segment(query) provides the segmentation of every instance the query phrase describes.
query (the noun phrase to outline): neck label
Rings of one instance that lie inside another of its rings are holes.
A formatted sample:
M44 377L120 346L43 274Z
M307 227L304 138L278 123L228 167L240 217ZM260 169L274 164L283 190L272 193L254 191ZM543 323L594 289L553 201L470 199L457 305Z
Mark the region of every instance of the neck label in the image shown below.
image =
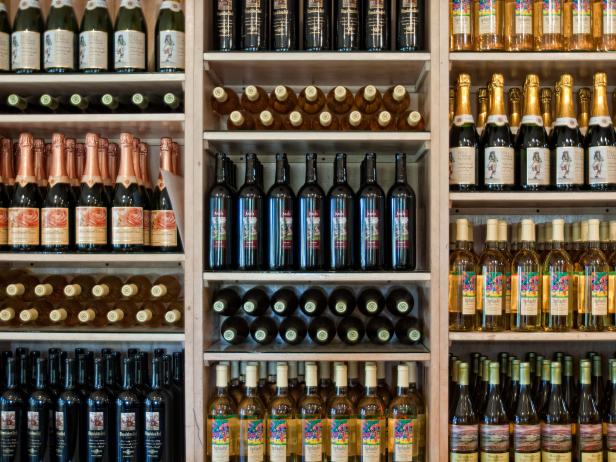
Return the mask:
M458 115L454 116L453 123L456 126L462 126L466 124L474 124L474 118L472 114L461 114L463 115Z

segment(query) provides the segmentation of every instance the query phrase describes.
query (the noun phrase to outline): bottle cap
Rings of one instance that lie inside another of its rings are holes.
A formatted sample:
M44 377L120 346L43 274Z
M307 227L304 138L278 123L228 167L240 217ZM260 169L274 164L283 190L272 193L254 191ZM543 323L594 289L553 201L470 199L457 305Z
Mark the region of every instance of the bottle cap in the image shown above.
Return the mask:
M155 298L160 298L166 295L167 293L167 289L166 285L162 284L158 284L151 287L151 296Z
M386 375L385 370L385 364L383 361L379 361L376 363L377 369L377 378L380 379L385 379Z
M317 387L317 365L314 363L305 363L305 381L306 387Z
M413 361L407 363L409 374L409 384L413 384L412 385L416 384L417 380L417 363Z
M166 312L164 318L166 323L171 324L173 324L179 322L182 316L181 312L177 309L173 309Z
M520 241L525 242L531 242L534 240L533 237L533 233L535 225L534 224L533 220L529 219L526 219L522 220L522 230L521 234Z
M365 387L375 388L377 384L377 370L376 364L372 363L366 363L365 368Z
M355 110L356 111L352 111L349 115L349 124L355 127L359 126L361 122L362 118L362 116L360 112Z
M147 308L146 308L137 312L136 317L137 322L142 323L146 323L152 320L153 314L151 310Z
M275 367L276 380L276 384L278 388L288 388L288 367L286 363L282 362L277 362L279 363L274 363Z
M122 321L124 318L124 312L120 309L116 309L109 311L107 314L107 319L110 323L114 323Z
M609 239L611 242L615 242L616 240L616 220L611 220L609 223Z
M359 374L358 369L359 365L357 361L349 361L348 366L348 375L349 379L357 379Z
M317 89L316 87L311 85L312 86L307 86L305 89L305 95L306 99L310 102L312 102L316 101L318 94Z
M92 295L97 298L101 298L104 297L108 295L110 290L108 285L106 284L98 284L93 286L92 291Z
M365 100L371 102L375 99L377 92L376 87L372 85L367 85L364 89L363 96Z
M347 387L348 382L347 379L347 366L342 363L340 364L336 364L335 367L335 383L336 387Z
M327 361L319 361L319 378L322 379L330 379L331 375L330 374L330 363Z
M498 225L498 241L501 242L507 242L508 240L508 225L506 221L504 220L499 220Z
M275 87L274 92L275 96L278 101L286 101L288 97L288 93L287 88L283 85L279 85Z
M15 317L15 310L12 308L5 308L0 311L0 321L4 322L8 322L14 319Z
M409 379L408 368L406 365L400 364L397 367L397 386L400 388L407 388L409 383Z
M490 241L493 242L497 241L498 233L498 220L496 219L488 219L487 221L487 225L486 242Z
M19 316L21 321L24 322L31 322L35 321L38 317L38 310L32 308L30 309L22 310Z
M579 222L574 222L572 225L572 238L573 242L580 242L581 240L581 223Z
M412 127L416 126L420 122L421 118L420 112L416 111L411 111L408 116L407 119L407 124Z
M292 111L289 115L289 120L292 126L297 127L301 125L303 121L302 114L298 111Z
M396 85L393 90L392 92L392 96L394 100L398 102L402 101L407 93L405 88L401 85Z
M385 127L389 125L392 119L391 114L389 111L384 110L379 113L378 120L378 122L381 127Z
M257 100L259 96L259 94L257 89L254 85L250 85L245 88L245 94L248 99L249 100L253 102Z
M274 119L272 114L269 110L265 110L261 112L259 116L260 120L263 125L268 127L272 125L274 121Z
M609 242L609 222L604 221L600 221L600 241L603 242Z
M129 284L124 284L121 289L121 292L124 297L132 297L137 295L139 291L139 289L137 285L133 283Z
M51 284L45 283L47 284L39 284L35 286L34 291L35 295L39 297L42 297L51 295L53 291L53 287Z
M469 223L467 219L457 219L456 222L456 241L468 241L468 229Z
M9 284L6 288L6 292L7 296L11 297L15 297L23 295L25 291L25 287L23 284L19 283L15 283L13 284Z
M339 102L343 102L345 100L347 92L346 88L343 86L336 86L334 90L334 94L335 100Z
M599 240L599 220L597 219L589 219L587 223L588 223L588 236L587 241L590 242L598 242Z
M94 310L90 308L87 308L87 309L80 311L78 315L78 320L82 323L86 323L90 322L94 320L96 316L96 314Z
M297 379L298 371L298 363L295 361L289 361L288 366L288 375L289 379Z
M552 222L552 241L555 242L564 242L564 220L562 219L554 219Z
M63 308L57 308L59 309L55 309L50 312L49 317L50 321L55 323L58 322L65 320L67 317L67 311Z
M64 287L64 295L71 298L76 297L80 295L82 290L81 285L77 284L70 284Z
M220 388L224 388L227 387L228 383L228 369L227 365L223 364L218 364L216 367L216 387Z
M320 113L319 118L320 125L325 126L323 127L328 127L331 125L332 121L332 116L330 112L326 111Z
M227 93L223 87L215 87L213 91L213 97L220 103L221 103L225 102L228 98L228 97Z

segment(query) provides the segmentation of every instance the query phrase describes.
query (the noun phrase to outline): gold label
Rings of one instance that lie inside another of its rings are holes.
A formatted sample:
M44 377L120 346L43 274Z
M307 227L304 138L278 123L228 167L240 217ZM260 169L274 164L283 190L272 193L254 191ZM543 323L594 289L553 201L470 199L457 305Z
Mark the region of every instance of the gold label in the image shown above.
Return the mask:
M8 242L8 208L0 208L0 245L6 245Z

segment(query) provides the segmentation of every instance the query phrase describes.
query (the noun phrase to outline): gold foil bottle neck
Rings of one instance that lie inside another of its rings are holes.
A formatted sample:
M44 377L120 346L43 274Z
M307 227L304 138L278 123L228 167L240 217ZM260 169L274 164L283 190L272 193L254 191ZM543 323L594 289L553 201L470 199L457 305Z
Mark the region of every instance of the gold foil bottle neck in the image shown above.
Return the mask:
M21 135L20 133L19 144L20 148L28 147L32 147L33 145L33 138L32 134L28 133L22 133Z
M52 138L52 146L55 148L60 147L64 147L65 138L63 134L57 133L53 133Z
M132 135L129 133L122 133L120 136L120 144L124 147L132 147L133 139Z
M85 143L88 148L94 147L98 147L99 139L97 134L93 133L86 133Z
M471 83L471 79L469 74L461 73L463 74L459 74L457 81L457 86L469 86L470 88Z
M602 72L598 72L594 74L593 81L593 85L596 86L607 86L607 77L606 73Z

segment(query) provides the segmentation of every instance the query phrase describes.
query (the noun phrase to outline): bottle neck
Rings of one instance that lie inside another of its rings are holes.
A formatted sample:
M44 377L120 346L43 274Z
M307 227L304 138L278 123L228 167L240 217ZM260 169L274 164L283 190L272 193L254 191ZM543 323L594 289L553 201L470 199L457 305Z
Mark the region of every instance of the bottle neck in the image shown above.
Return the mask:
M288 184L289 179L287 172L288 172L286 160L285 158L281 158L276 160L276 175L275 182L279 184Z
M216 159L216 183L223 184L227 182L227 174L226 167L227 165L226 158L222 156L218 156Z
M340 184L347 183L347 179L346 158L339 156L341 157L336 157L335 165L334 167L335 183Z
M533 84L526 87L524 109L524 115L536 116L540 117L541 113L539 101L539 87Z
M162 373L160 365L160 359L156 358L152 361L151 382L151 386L152 390L157 390L161 388L162 383L161 376L162 378Z
M396 154L396 183L407 183L406 162L406 156L403 154Z
M99 390L103 389L104 388L103 373L103 365L102 361L97 359L94 363L94 374L93 381L94 389Z
M610 116L608 107L607 90L606 86L602 84L595 84L593 92L592 101L592 109L591 116L594 117L600 117L598 116L608 117Z
M376 183L377 179L376 180L377 175L376 170L376 162L374 156L368 156L365 160L365 184L371 184Z
M558 107L558 117L565 118L576 118L576 114L574 109L573 90L570 85L561 85L560 91L560 95Z
M128 390L132 389L134 384L133 381L133 366L134 362L132 359L124 360L123 367L123 389Z
M489 115L504 115L506 114L505 110L504 89L501 85L495 86L494 84L492 87L492 97L490 101Z
M312 156L306 159L306 183L317 183L317 165L316 156Z
M118 182L128 181L132 183L136 183L137 181L133 162L132 143L126 142L121 143L120 160L120 164L118 172Z
M464 84L460 84L457 89L455 104L455 116L472 115L471 102L470 85Z
M249 157L246 159L246 163L245 184L254 184L257 182L258 172L258 166L254 157Z
M98 151L97 143L87 141L86 148L86 159L82 181L83 182L90 182L88 181L98 182L102 181L100 169L100 165L104 165L106 160L106 154ZM98 158L102 156L102 160Z
M67 360L65 363L64 386L65 390L71 390L75 388L75 364L73 360Z

